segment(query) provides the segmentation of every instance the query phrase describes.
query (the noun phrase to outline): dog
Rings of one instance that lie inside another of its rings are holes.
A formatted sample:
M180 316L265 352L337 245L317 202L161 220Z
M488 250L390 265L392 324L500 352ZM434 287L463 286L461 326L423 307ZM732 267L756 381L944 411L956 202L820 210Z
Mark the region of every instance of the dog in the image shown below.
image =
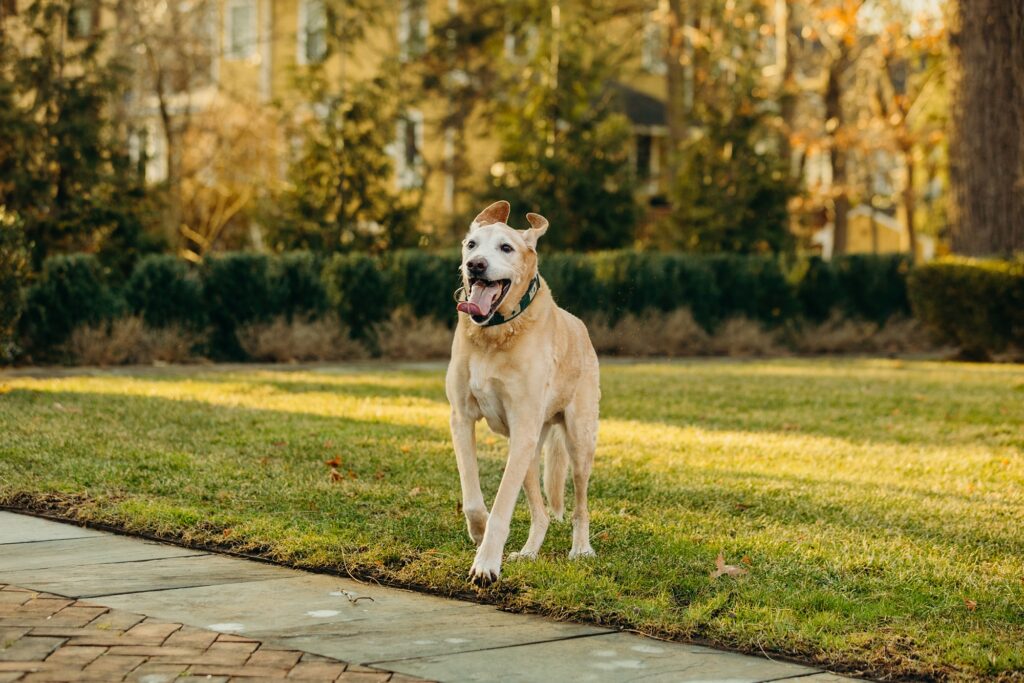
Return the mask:
M520 487L524 489L532 520L526 545L509 559L537 557L550 522L541 490L540 459L544 452L544 490L553 515L561 521L564 514L564 490L571 461L575 501L570 559L595 555L590 542L587 492L597 441L600 396L598 359L583 321L558 307L538 269L537 241L547 232L548 220L535 213L526 214L531 228L521 231L508 226L510 203L501 200L484 209L472 223L462 245L462 299L457 303L458 318L446 380L446 394L451 407L450 427L461 483L463 507L469 535L478 548L468 578L479 587L499 580L502 557ZM492 431L509 438L508 460L492 507L488 513L480 486L475 439L475 424L483 418Z

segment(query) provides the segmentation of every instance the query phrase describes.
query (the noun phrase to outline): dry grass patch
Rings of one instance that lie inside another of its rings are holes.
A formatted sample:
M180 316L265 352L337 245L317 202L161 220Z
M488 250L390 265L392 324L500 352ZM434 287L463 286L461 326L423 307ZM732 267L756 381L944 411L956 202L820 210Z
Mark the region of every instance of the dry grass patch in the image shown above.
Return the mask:
M427 360L447 358L450 354L454 331L433 318L415 316L409 308L403 307L393 312L389 320L375 325L373 331L381 357L392 360Z
M705 353L708 345L708 335L695 320L688 309L679 309L669 313L645 313L639 316L630 313L613 325L609 324L605 317L591 319L587 324L593 344L599 354L630 356L690 356Z
M275 362L327 361L358 360L369 357L367 349L360 343L352 339L346 327L333 318L326 318L315 320L287 319L280 317L271 322L247 325L238 331L239 343L248 356L256 361Z
M75 329L63 347L64 353L73 364L103 366L129 364L141 364L157 362L174 363L196 362L201 357L194 351L202 339L201 335L179 326L172 326L160 329L148 327L139 317L131 316L108 323L82 326Z
M783 356L787 355L787 350L780 344L777 333L767 330L761 324L746 318L736 317L724 322L709 339L708 349L712 354L733 357L754 357Z

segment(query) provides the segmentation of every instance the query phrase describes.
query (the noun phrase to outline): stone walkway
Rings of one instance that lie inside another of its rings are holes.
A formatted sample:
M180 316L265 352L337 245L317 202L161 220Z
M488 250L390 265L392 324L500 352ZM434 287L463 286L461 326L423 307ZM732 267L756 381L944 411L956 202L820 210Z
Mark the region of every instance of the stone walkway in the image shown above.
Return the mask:
M130 680L157 683L196 675L202 680L270 680L407 681L727 681L735 683L800 679L809 683L850 681L814 668L679 643L668 643L599 627L500 612L491 607L378 586L112 534L0 511L0 594L0 681Z
M133 613L12 586L0 586L0 681L137 681L143 683L163 683L189 677L200 677L206 681L251 681L259 679L318 682L377 683L421 680L346 663L297 650L279 649L252 639L158 620Z

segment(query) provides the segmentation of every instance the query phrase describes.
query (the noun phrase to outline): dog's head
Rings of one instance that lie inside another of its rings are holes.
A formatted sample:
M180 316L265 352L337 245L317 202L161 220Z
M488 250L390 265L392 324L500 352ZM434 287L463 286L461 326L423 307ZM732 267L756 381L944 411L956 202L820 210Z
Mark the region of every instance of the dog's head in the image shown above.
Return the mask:
M532 228L524 230L513 229L507 223L511 207L507 201L498 201L488 207L475 218L462 244L462 263L461 268L466 299L458 304L458 310L468 314L471 320L478 325L486 324L498 310L504 311L516 307L537 272L537 241L547 231L548 221L538 214L528 213L526 217Z

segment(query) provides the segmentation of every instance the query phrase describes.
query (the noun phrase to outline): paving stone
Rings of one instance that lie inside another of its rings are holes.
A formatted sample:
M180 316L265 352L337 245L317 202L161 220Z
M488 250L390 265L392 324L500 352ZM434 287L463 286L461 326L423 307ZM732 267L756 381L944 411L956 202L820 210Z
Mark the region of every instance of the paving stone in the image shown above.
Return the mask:
M293 668L287 676L289 680L293 679L300 680L334 680L344 672L346 667L342 664L325 661L302 661Z
M113 594L264 580L292 576L291 570L270 565L210 554L194 554L156 559L145 562L130 562L107 564L100 573L94 565L35 568L18 571L2 571L4 581L78 598L94 598Z
M641 679L645 682L726 681L737 683L762 681L816 673L815 669L783 662L778 662L690 645L663 643L624 633L612 633L590 637L435 657L376 663L381 667L412 675L438 680L491 681L498 671L502 681L516 682L562 680L614 683Z
M0 672L0 683L8 683L19 680L23 675L21 672Z
M181 628L180 624L164 622L147 618L146 620L134 626L125 632L125 637L143 640L157 640L161 643L169 636Z
M188 670L189 674L195 676L205 676L209 675L216 676L239 677L258 677L284 679L289 673L288 669L280 669L267 667L243 666L224 666L201 664L193 664Z
M51 664L70 665L76 665L83 667L87 665L106 652L107 648L100 646L79 646L69 645L56 650L45 660Z
M0 553L0 578L9 583L8 574L16 571L39 570L48 568L103 564L114 564L122 562L136 562L171 557L205 554L172 546L116 536L106 535L99 537L16 544L17 551ZM32 588L32 584L19 584ZM101 575L103 570L95 569Z
M218 632L207 631L188 626L184 626L169 636L164 642L164 646L179 647L191 647L205 650L210 645L218 638Z
M366 672L347 671L335 679L341 683L386 683L391 677L390 672L378 672L374 673Z
M76 526L8 512L0 510L0 544L8 544L34 542L75 538L98 537L107 535L101 532ZM12 552L9 548L6 552Z
M23 636L0 651L0 661L23 661L42 660L49 656L54 650L66 641L62 638Z
M151 662L147 662L134 669L125 680L135 683L169 683L176 680L187 668L186 666L174 664L156 664Z
M290 669L298 662L302 653L298 651L290 650L280 650L262 647L251 654L247 662L248 665Z
M112 678L116 676L124 676L138 666L146 661L145 657L137 656L105 655L98 658L83 669L84 673L108 676Z

